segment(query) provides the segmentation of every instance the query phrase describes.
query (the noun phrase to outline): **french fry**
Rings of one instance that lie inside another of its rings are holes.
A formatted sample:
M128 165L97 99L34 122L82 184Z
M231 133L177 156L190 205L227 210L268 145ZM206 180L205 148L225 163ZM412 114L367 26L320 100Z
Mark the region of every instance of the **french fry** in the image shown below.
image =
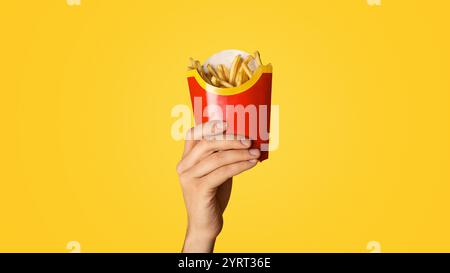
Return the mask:
M206 80L205 81L209 84L212 84L210 77L209 77L205 74L203 72L203 74L202 78Z
M230 72L228 68L224 65L222 65L224 73L225 79L226 77L227 82L230 82Z
M235 85L236 87L241 85L242 82L242 78L239 73L236 77Z
M258 66L262 66L262 62L260 57L260 53L257 51L256 50L254 54L255 56L256 62Z
M190 64L187 66L188 70L191 70L196 69L196 64L195 60L191 57L189 59Z
M243 82L243 80L245 73L242 68L243 67L241 67L238 72L238 73L236 77L236 86L240 86Z
M225 66L221 64L217 66L217 72L216 70L219 79L223 81L227 81L228 80L225 74L224 67Z
M220 87L220 80L214 76L212 76L211 79L212 84L217 87Z
M245 83L245 82L249 79L247 75L243 69L243 66L241 65L239 73L242 75L241 78L241 84Z
M247 76L242 67L242 65L240 69L241 79L241 84L245 82L247 80Z
M227 88L229 88L234 87L234 86L226 81L220 80L219 79L219 83L223 86Z
M202 78L208 83L211 84L211 81L209 76L207 75L209 74L206 74L202 66L200 65L201 66L197 66L197 70Z
M212 66L213 65L207 64L207 68L209 72L210 75L213 76L218 79L219 78L218 75L215 70Z
M194 67L198 69L199 69L200 66L201 68L201 63L197 60L195 60L194 63Z
M247 64L248 65L253 59L254 61L254 57L252 55L248 55L244 60L243 63Z
M245 73L248 76L249 80L252 76L252 72L249 68L247 64L245 62L242 64L242 68Z
M236 85L236 77L238 73L240 65L242 61L242 59L240 55L236 55L232 63L230 71L230 75L229 82L234 85Z
M196 68L199 73L202 77L205 77L205 73L202 67L201 66Z
M190 67L194 67L195 68L196 67L196 63L194 59L191 57L189 59L190 63Z
M215 69L211 64L207 64L203 67L199 61L192 58L188 58L190 63L188 67L189 71L190 70L196 69L200 75L208 84L213 85L219 87L229 88L241 85L253 77L254 72L250 69L249 64L250 62L255 61L257 66L261 66L262 62L258 51L255 51L253 55L248 55L243 59L240 55L236 55L233 60L230 68L220 63Z
M203 77L207 83L212 85L211 79L209 77L205 76Z
M212 78L212 84L216 86L217 87L222 87L229 88L234 87L234 86L227 82L214 77L213 75Z
M195 66L200 75L207 83L211 84L210 76L206 73L203 67L199 61L197 60L195 60L194 63Z

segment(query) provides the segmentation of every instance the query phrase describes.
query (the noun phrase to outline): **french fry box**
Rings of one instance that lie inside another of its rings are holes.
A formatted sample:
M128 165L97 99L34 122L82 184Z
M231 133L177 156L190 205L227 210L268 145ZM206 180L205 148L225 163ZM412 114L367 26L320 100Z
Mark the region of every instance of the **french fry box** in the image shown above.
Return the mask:
M262 161L268 158L270 123L271 90L272 80L272 68L271 64L259 66L259 68L253 59L248 65L253 73L252 77L240 86L228 88L221 88L208 84L200 75L196 69L191 70L187 72L187 77L192 105L196 124L204 123L210 120L225 120L227 123L227 130L225 134L240 135L252 140L252 148L256 148L260 149L261 153L259 160ZM212 56L205 62L204 67L209 63L215 67L219 64L224 64L229 70L234 57L239 54L244 59L249 53L236 50L225 50Z

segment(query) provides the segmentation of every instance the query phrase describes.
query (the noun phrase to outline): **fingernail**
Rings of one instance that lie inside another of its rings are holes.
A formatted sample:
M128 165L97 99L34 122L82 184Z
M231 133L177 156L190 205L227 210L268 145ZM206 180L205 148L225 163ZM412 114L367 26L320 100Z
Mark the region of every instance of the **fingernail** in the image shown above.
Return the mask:
M245 146L249 146L251 143L251 141L247 139L241 139L241 143Z
M250 149L249 152L250 154L255 156L259 156L260 152L259 149Z
M256 159L252 159L248 161L251 163L257 163L258 160Z

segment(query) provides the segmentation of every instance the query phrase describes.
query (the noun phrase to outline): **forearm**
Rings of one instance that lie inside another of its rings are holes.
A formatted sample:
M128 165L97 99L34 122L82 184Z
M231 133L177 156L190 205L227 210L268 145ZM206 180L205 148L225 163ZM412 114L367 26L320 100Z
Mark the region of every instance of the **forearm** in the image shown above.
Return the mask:
M184 253L212 253L214 248L215 241L215 237L210 238L206 236L199 234L195 234L191 232L187 231L182 251Z

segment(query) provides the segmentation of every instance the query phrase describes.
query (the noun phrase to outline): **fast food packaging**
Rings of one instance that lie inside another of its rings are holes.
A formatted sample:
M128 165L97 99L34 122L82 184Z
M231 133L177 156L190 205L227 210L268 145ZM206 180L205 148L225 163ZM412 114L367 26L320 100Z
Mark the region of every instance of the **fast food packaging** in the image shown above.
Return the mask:
M208 121L221 119L227 121L227 129L226 134L239 135L252 140L252 148L256 148L260 149L261 153L259 160L262 161L268 158L269 148L270 116L272 79L272 64L259 65L259 67L254 60L248 63L248 67L252 70L253 74L251 78L239 86L229 88L217 87L206 82L199 73L197 69L192 69L187 72L187 79L190 92L190 96L194 114L195 124L203 123ZM204 68L208 64L215 66L219 64L224 64L229 70L233 60L236 55L241 55L242 59L250 54L237 50L225 50L213 55L203 64Z

